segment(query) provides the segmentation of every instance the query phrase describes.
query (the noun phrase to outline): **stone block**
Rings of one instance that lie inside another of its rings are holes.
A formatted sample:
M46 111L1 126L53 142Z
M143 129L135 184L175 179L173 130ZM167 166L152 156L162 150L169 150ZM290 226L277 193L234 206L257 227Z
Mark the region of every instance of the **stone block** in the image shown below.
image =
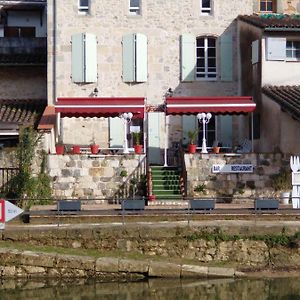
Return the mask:
M149 269L149 262L145 261L132 260L126 259L120 259L119 264L119 272L139 273L148 273Z
M103 258L98 258L96 261L96 272L117 273L119 272L119 260L118 258L114 258L102 257Z
M208 267L204 266L190 265L182 265L181 270L181 277L207 277L208 275Z
M53 267L55 263L56 257L56 256L54 253L53 255L49 254L40 254L29 251L24 251L20 257L20 264L23 265L37 266L44 267Z
M11 277L15 276L16 271L16 267L14 266L0 266L1 277L2 276L7 277Z
M208 267L208 277L233 277L235 273L235 270L233 268L229 268L213 267Z
M72 269L91 270L95 270L95 258L89 257L72 256L68 255L57 255L56 267L61 268Z
M24 271L27 275L32 275L36 274L36 275L38 274L39 276L44 275L48 274L47 273L47 269L43 267L35 266L24 266L22 267Z
M181 266L176 264L160 262L150 262L148 276L150 277L154 277L173 278L179 278L181 275Z

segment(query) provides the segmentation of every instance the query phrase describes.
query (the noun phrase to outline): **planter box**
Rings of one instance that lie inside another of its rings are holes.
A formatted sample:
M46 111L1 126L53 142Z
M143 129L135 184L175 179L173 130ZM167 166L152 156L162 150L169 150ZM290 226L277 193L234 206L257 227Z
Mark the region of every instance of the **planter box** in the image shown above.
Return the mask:
M198 199L193 199L195 200L190 200L190 208L193 210L213 210L215 207L215 200L211 199L202 199L204 200Z
M256 199L254 205L255 210L275 210L279 208L279 201L274 199Z
M80 211L81 209L81 202L79 201L73 201L61 200L57 202L57 211Z
M122 203L122 209L125 210L144 210L145 206L145 200L139 199L127 199L129 200L124 200Z

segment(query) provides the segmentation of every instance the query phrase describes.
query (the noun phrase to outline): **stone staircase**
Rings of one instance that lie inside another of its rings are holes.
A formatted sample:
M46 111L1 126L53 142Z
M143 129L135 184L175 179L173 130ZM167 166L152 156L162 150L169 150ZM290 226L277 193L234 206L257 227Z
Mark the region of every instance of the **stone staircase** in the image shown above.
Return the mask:
M157 200L178 200L182 199L182 196L180 188L180 172L178 167L169 167L155 166L151 166L152 182L152 194L155 195Z

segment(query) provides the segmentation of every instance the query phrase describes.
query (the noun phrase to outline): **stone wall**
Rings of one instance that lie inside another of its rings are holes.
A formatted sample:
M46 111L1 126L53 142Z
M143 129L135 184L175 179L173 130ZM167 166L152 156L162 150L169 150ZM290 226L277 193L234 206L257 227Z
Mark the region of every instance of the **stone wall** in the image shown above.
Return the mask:
M185 162L187 174L187 188L189 196L207 196L243 198L248 197L271 197L276 195L272 183L272 176L279 173L281 168L285 167L290 171L289 162L289 156L278 153L268 153L262 154L251 153L247 154L237 154L233 155L219 154L214 155L210 154L185 154ZM253 173L212 173L212 166L215 164L252 164L254 168ZM198 193L193 190L199 185L203 185L206 193Z
M98 157L92 157L83 154L79 155L71 155L48 155L48 164L49 174L53 181L54 196L68 198L109 198L113 197L120 192L120 186L126 183L144 173L145 169L144 155L105 155Z

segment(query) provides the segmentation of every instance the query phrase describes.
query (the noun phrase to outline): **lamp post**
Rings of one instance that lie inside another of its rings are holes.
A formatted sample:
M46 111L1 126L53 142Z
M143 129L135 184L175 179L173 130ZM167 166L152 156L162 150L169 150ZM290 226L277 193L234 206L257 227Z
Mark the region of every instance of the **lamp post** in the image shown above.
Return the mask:
M127 129L128 123L130 123L133 116L134 115L130 112L126 113L124 113L120 115L120 119L121 118L123 119L124 129L124 148L123 153L127 154L129 153L128 146L127 133Z
M203 124L203 131L202 148L201 153L208 153L206 145L206 137L205 139L206 133L206 124L208 124L210 119L211 119L212 115L211 113L199 113L198 112L197 117L199 121L199 122Z

